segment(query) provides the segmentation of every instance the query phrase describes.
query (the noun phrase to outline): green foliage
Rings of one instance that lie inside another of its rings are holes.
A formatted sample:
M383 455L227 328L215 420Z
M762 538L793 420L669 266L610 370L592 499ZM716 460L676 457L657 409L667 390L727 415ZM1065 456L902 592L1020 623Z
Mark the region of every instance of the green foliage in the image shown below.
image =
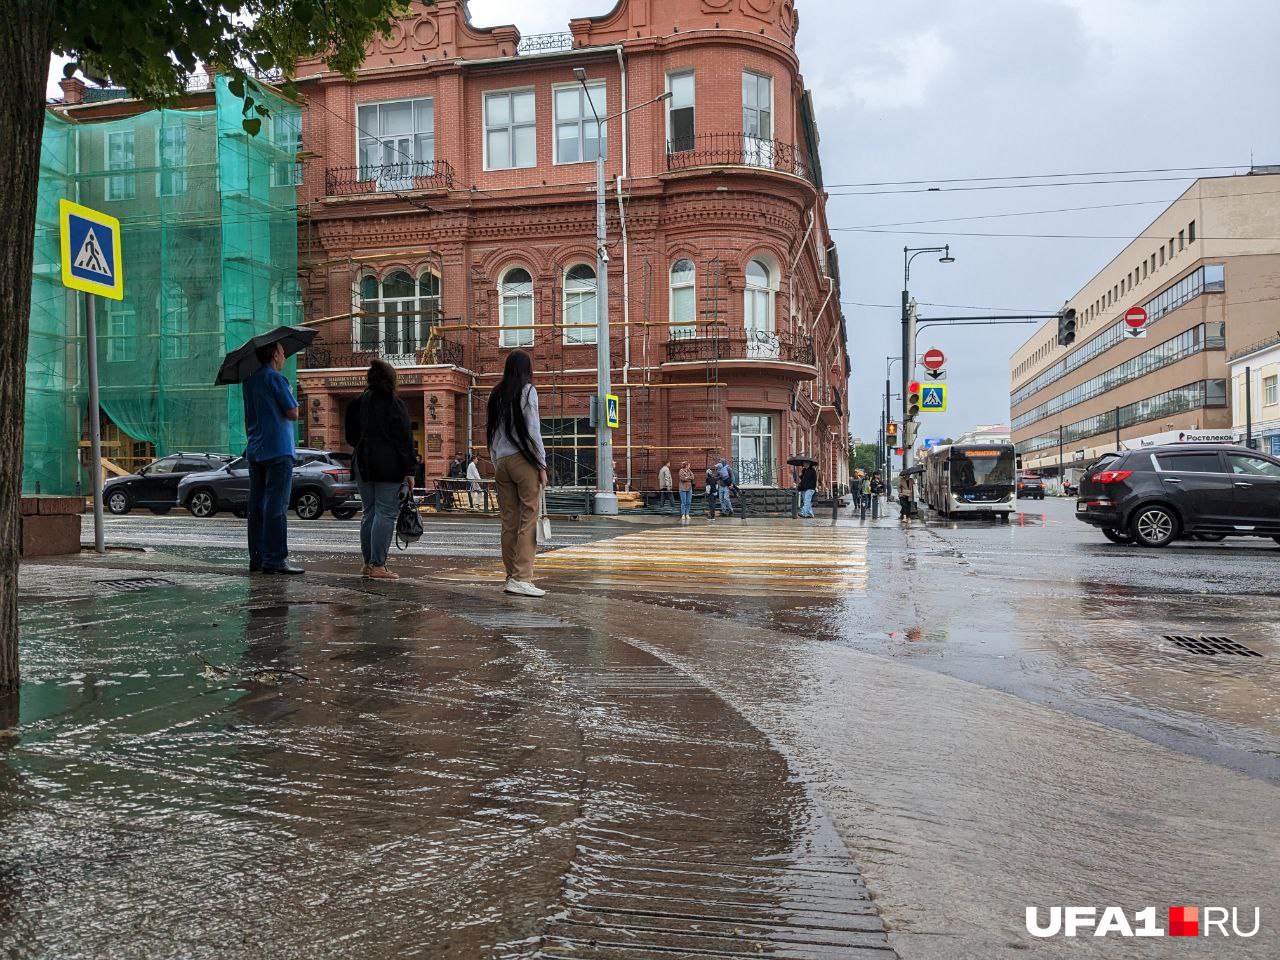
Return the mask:
M53 24L51 52L73 58L63 72L68 76L81 69L88 77L125 87L137 98L161 105L183 94L185 80L202 61L217 64L230 78L231 93L244 99L244 130L256 136L266 113L253 96L259 88L254 78L280 67L284 75L278 86L287 97L297 97L290 68L300 58L322 56L329 67L351 78L363 61L366 48L375 35L389 36L392 20L410 11L410 0L223 0L215 5L191 0L134 0L124 5L115 0L60 0Z
M873 443L869 444L865 443L855 444L851 442L849 448L849 465L851 474L854 470L862 470L869 473L877 469L877 445Z

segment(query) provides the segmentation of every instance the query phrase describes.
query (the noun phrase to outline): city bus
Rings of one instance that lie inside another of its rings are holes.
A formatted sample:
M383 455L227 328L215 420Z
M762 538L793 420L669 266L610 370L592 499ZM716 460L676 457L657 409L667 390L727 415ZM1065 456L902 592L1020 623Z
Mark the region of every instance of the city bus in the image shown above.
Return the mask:
M967 443L936 446L926 456L921 480L922 498L929 507L947 517L965 514L998 515L1002 521L1007 521L1010 513L1017 509L1015 495L1016 490L1015 451L1011 443Z

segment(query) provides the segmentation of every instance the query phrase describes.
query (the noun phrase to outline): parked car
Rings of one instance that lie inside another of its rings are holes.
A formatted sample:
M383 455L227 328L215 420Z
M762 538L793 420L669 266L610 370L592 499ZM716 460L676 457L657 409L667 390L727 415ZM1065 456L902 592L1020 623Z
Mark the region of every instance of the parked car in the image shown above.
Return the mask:
M159 516L165 514L175 505L180 480L186 475L218 469L231 459L228 455L204 453L177 453L153 461L132 474L106 479L103 490L103 505L112 514L126 514L134 507L146 507Z
M290 503L298 518L307 520L318 519L328 509L337 519L349 519L360 509L361 503L349 467L326 450L298 449L295 454ZM184 476L178 486L176 501L198 517L211 517L221 510L230 510L240 517L247 514L249 479L248 461L243 456L212 471Z
M1270 536L1280 543L1280 460L1242 446L1211 444L1174 444L1120 453L1097 461L1086 470L1081 482L1076 516L1082 521L1098 527L1108 539L1118 543L1135 542L1143 546L1160 547L1179 537L1218 541L1227 536Z
M1028 472L1020 472L1017 477L1016 498L1028 497L1043 500L1045 493L1044 481L1039 475Z

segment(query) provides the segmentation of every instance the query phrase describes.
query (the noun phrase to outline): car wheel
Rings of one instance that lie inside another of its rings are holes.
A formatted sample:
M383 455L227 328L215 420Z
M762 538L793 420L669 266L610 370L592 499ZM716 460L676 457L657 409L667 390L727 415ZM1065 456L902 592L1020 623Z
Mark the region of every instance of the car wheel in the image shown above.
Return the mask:
M341 520L351 519L355 515L357 511L351 508L334 508L331 512L334 517Z
M170 507L156 507L154 506L149 508L150 512L154 515L160 516L167 515L171 509Z
M1221 533L1197 533L1193 535L1194 539L1206 542L1218 542L1224 540L1226 535Z
M321 495L314 491L306 491L298 496L294 504L294 511L299 518L305 520L314 520L322 516L324 509Z
M1127 544L1132 543L1133 538L1128 534L1115 528L1102 528L1102 532L1105 537L1114 543L1121 544Z
M112 514L119 515L127 514L131 508L132 504L128 493L122 490L109 491L104 498L106 507Z
M215 496L211 490L204 488L193 491L189 496L187 502L187 508L192 515L198 518L208 518L214 516L217 511L217 504Z
M1154 504L1139 509L1133 517L1130 525L1133 538L1139 545L1147 547L1163 547L1174 539L1178 532L1178 521L1169 508L1162 505Z

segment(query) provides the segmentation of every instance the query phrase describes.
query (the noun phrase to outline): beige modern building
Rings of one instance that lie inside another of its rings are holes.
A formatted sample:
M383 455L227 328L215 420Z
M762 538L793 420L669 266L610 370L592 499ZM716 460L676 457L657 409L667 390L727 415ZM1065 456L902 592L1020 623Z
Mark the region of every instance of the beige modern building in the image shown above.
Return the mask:
M1055 474L1061 461L1067 469L1137 438L1174 430L1232 428L1227 356L1276 337L1280 329L1280 167L1266 167L1244 175L1199 179L1066 304L1077 312L1077 337L1068 347L1057 345L1057 322L1044 323L1010 358L1011 427L1024 468ZM1131 337L1123 316L1132 306L1144 308L1148 318L1144 337Z

